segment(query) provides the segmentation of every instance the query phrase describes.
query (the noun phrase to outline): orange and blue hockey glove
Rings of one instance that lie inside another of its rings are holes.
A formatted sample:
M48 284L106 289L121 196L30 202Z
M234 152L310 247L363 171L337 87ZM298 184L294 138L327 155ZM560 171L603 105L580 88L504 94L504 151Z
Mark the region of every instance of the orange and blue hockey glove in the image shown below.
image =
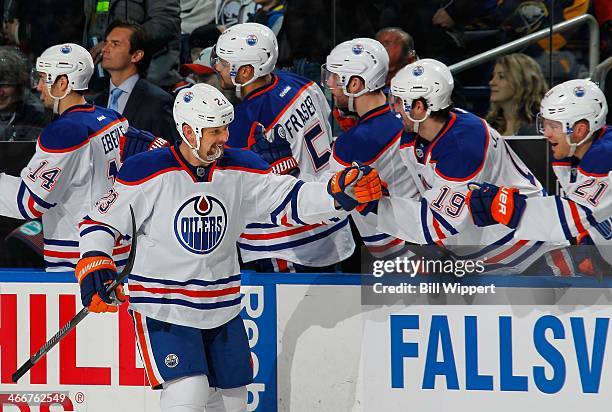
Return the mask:
M83 306L88 308L90 312L100 313L103 312L117 312L119 304L126 300L122 285L118 285L113 292L107 293L106 289L111 282L117 277L117 271L114 261L107 255L101 252L86 252L78 262L75 270L75 274L80 286L81 298Z
M518 189L503 186L499 187L495 185L487 183L480 184L475 182L471 182L467 185L470 190L466 198L466 202L475 224L480 227L484 227L500 223L514 229L517 227L526 206L526 196L519 193Z
M354 162L352 166L346 168L334 174L327 184L327 191L344 210L351 211L357 207L382 198L383 191L381 181L376 170L366 165L362 165L358 162Z

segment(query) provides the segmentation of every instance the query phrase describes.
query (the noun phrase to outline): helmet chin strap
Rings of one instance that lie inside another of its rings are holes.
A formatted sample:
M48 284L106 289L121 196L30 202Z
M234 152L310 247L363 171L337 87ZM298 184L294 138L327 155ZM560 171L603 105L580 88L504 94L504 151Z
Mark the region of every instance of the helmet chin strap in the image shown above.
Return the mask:
M240 98L244 97L242 95L242 87L243 87L250 84L255 81L258 77L254 76L249 80L246 82L242 84L236 82L235 77L237 76L232 76L230 75L231 80L235 87L235 91L236 97Z
M66 97L71 91L71 87L69 85L63 96L59 97L53 95L51 89L52 85L51 84L47 84L47 88L49 96L54 100L53 109L53 113L55 114L59 114L59 105L60 101Z
M223 153L222 148L215 144L214 148L215 152L211 155L207 155L205 160L199 154L200 145L201 141L201 137L196 139L197 144L195 148L190 144L186 137L182 137L183 141L187 144L193 156L205 166L209 165L221 157Z
M346 86L342 86L343 93L348 97L348 110L351 112L356 112L356 110L354 106L354 99L363 95L369 91L365 88L357 93L349 93L347 90Z
M566 139L567 142L570 147L570 151L568 157L572 157L575 153L577 148L589 140L593 135L593 133L590 133L584 138L579 142L577 143L572 142L571 137L572 133L570 133L565 135Z
M410 114L410 112L405 112L408 118L413 124L413 133L418 134L420 123L424 122L429 116L431 112L431 108L428 108L425 117L422 119L414 119Z

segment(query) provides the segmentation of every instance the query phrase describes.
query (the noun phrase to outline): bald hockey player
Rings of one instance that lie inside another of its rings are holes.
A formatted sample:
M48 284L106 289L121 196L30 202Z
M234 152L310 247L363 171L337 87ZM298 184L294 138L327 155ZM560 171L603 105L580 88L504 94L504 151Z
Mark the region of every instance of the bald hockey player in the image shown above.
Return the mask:
M486 270L506 274L521 273L542 256L545 260L542 271L550 269L557 275L572 273L571 256L564 250L558 250L562 245L523 240L511 228L499 227L483 229L474 225L466 206L467 184L472 181L508 182L529 197L542 196L543 188L525 165L507 145L498 133L482 119L468 112L452 107L450 98L454 84L450 70L441 62L431 59L422 59L402 68L391 81L391 104L402 117L406 130L401 141L401 155L421 196L420 201L390 197L381 200L378 207L379 229L414 243L443 245L458 259L482 259Z
M272 173L268 164L253 152L239 149L223 148L228 139L228 127L234 116L233 107L217 89L203 83L178 92L175 102L174 119L183 141L172 147L148 152L130 158L120 171L113 189L102 199L83 223L81 243L82 258L76 269L83 304L98 312L112 310L112 301L103 287L117 275L109 256L116 239L131 232L130 206L134 208L137 231L140 235L134 268L129 281L130 303L140 350L149 380L153 388L161 389L161 411L204 411L211 386L219 389L227 411L246 411L246 385L252 381L249 345L240 313L240 272L235 244L248 223L258 221L285 222L297 225L320 223L343 216L345 212L337 209L336 204L347 210L381 197L381 184L375 172L366 166L352 166L334 175L328 183L308 182Z
M580 79L565 82L554 87L543 98L538 119L538 129L550 142L554 159L553 168L564 195L525 199L515 188L501 187L489 184L471 192L470 207L476 224L483 226L500 223L516 228L517 235L524 239L543 240L556 240L578 238L579 244L596 244L601 255L608 263L612 265L612 196L610 192L612 165L612 128L605 125L608 108L604 93L592 81Z
M235 120L230 126L229 146L256 151L262 159L271 164L273 171L278 174L290 174L306 181L323 179L328 171L331 151L332 133L329 121L330 108L321 90L314 82L291 73L279 71L273 73L278 55L277 39L271 29L258 23L245 23L232 26L220 36L216 45L213 66L218 73L221 86L228 90L234 90L241 101L236 107ZM347 217L329 225L316 224L297 228L260 222L248 226L238 242L243 262L252 262L249 266L259 271L292 272L336 272L334 265L346 259L353 253L354 245Z

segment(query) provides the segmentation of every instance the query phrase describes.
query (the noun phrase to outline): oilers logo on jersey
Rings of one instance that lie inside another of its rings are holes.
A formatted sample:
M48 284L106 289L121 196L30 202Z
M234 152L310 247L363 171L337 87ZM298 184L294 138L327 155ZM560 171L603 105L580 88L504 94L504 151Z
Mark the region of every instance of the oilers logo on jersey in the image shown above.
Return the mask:
M218 247L222 240L226 232L227 224L227 214L226 209L222 202L213 196L207 195L197 195L184 202L175 214L174 225L175 234L181 246L192 253L201 255L210 253Z

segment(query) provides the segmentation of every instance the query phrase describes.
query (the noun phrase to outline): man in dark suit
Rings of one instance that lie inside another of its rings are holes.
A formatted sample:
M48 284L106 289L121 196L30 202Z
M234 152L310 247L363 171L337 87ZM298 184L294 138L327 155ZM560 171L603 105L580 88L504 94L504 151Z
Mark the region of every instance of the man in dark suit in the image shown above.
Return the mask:
M111 76L109 87L94 99L95 104L113 109L123 114L131 125L139 129L146 130L171 142L175 141L178 137L172 114L173 98L170 94L145 79L148 66L151 60L151 54L148 49L148 36L140 24L118 20L110 24L106 32L101 62L102 66Z

